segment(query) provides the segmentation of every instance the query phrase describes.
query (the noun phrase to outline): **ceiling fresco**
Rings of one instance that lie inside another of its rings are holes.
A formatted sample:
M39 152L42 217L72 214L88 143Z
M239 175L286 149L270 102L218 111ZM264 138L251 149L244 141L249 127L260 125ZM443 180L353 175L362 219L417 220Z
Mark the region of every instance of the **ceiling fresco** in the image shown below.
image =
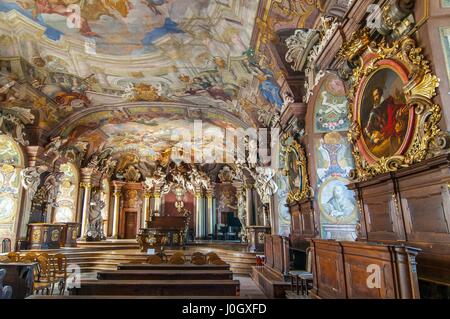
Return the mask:
M213 149L217 152L225 153L225 128L217 126L210 122L204 122L200 123L203 134L203 138L199 141L195 141L194 131L199 127L194 125L194 120L161 117L148 120L143 120L129 121L122 123L108 123L99 127L98 129L80 135L77 139L78 142L84 142L90 145L98 145L102 148L113 148L115 153L124 154L134 154L142 160L149 162L161 161L175 154L173 152L182 150L182 151L191 153L192 158L195 151L201 151L207 148Z
M281 109L283 102L277 78L261 56L256 55L250 47L259 1L237 0L102 0L98 1L80 0L36 1L32 0L10 1L0 1L0 57L20 57L22 61L9 67L12 73L32 84L34 90L48 98L54 106L49 120L55 122L83 109L96 104L91 95L95 93L111 96L122 102L169 102L218 107L242 118L246 122L256 126L258 122L255 112L259 108Z

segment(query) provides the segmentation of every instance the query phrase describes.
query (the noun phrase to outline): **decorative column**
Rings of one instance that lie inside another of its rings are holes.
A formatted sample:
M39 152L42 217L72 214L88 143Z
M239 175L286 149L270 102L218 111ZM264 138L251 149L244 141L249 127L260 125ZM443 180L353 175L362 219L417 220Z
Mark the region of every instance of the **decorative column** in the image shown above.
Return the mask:
M112 238L114 239L118 239L119 235L119 227L120 207L120 200L122 192L122 188L124 184L123 182L114 181L113 184L113 221Z
M207 216L206 220L207 224L207 236L209 235L213 236L210 238L213 239L214 237L215 228L216 222L215 209L215 205L214 190L209 190L207 193L207 198L206 202L207 206L207 212L206 216Z
M89 223L90 207L90 203L92 186L91 182L81 182L80 184L80 188L82 195L83 200L82 205L82 212L81 233L81 238L86 238L86 234L88 227Z
M245 186L246 194L246 214L247 212L246 219L246 225L244 226L248 227L251 226L255 224L253 213L253 186L252 184L248 184Z
M155 186L155 189L152 197L153 197L151 208L151 217L156 216L161 216L161 202L162 204L161 197L161 188L157 186Z
M28 160L26 166L28 166L21 171L21 180L24 191L22 205L19 216L20 220L17 238L21 241L26 241L27 237L27 226L30 220L32 205L32 201L39 187L41 182L40 178L41 174L48 170L48 167L39 159L44 157L43 155L44 149L39 146L27 146L25 149Z
M194 213L195 229L195 238L198 239L203 239L205 236L205 226L204 205L204 199L201 190L196 189L195 192L195 209Z
M150 207L150 202L151 194L147 192L145 192L144 199L144 205L143 212L144 218L143 225L144 229L146 226L146 222L150 221L151 220Z

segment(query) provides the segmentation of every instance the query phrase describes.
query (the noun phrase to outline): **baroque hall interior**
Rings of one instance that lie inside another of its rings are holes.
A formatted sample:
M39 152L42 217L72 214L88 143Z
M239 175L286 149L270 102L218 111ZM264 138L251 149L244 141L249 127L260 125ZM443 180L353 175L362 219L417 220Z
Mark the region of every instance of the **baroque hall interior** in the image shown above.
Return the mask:
M450 299L450 0L98 0L0 0L0 243L0 299L152 298L167 297L306 299Z

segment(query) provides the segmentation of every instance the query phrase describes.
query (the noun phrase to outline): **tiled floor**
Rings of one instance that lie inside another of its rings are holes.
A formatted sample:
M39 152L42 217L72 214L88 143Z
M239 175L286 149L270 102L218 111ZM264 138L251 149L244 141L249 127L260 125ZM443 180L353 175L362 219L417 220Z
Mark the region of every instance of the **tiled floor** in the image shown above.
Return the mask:
M241 297L251 299L265 299L267 298L264 294L259 288L253 280L249 277L238 276L234 276L234 279L240 281L240 291Z

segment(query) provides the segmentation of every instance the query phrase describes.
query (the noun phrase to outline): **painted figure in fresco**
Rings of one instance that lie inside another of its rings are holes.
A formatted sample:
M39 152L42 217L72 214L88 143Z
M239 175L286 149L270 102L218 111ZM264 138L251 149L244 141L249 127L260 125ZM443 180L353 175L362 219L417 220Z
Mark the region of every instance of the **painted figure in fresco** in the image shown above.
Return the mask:
M267 69L263 69L264 75L259 77L261 81L260 86L259 84L259 89L261 93L268 102L280 109L283 106L284 102L281 97L281 90L279 86L276 82L274 78L273 73Z
M161 13L158 9L158 6L164 5L167 2L164 0L142 0L142 2L146 5L157 15L161 15Z
M18 2L24 9L31 10L33 18L37 20L40 19L39 15L44 14L53 14L62 16L69 17L75 12L69 8L70 5L79 4L80 0L42 0L28 1L24 0ZM87 20L82 13L79 17L79 31L83 36L90 37L98 37L98 35L92 31L89 25Z
M400 92L396 91L395 96L390 96L386 99L382 101L383 93L383 88L376 88L373 92L373 105L368 122L364 130L371 143L375 146L370 150L375 154L378 154L386 156L394 154L400 147L402 143L402 138L407 128L407 121L408 109L406 105L398 102L400 99Z
M349 216L353 213L355 206L354 202L349 199L346 195L346 188L342 185L336 185L332 192L332 197L328 201L328 202L323 205L326 213L333 217L337 217L336 218Z

